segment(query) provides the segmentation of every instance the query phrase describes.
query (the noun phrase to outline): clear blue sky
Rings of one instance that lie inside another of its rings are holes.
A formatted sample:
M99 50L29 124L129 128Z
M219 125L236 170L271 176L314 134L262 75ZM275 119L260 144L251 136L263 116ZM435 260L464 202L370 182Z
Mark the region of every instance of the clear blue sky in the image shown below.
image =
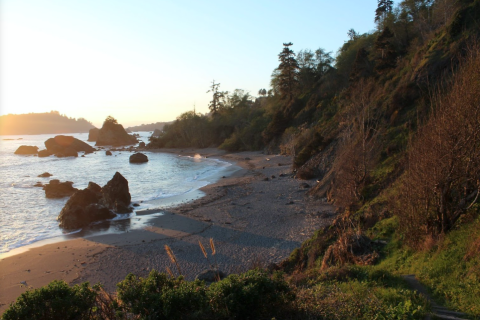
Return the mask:
M71 117L83 117L99 126L107 115L111 115L126 126L137 124L173 120L181 113L192 109L195 102L197 111L207 113L210 95L206 93L213 78L221 84L220 90L244 89L255 96L260 88L269 88L270 74L278 65L278 55L284 42L293 42L293 50L324 48L334 54L347 38L347 31L352 28L361 33L372 31L375 27L374 14L377 4L377 0L359 1L350 0L328 1L288 1L246 0L242 1L84 0L0 0L0 114L50 111L57 110Z

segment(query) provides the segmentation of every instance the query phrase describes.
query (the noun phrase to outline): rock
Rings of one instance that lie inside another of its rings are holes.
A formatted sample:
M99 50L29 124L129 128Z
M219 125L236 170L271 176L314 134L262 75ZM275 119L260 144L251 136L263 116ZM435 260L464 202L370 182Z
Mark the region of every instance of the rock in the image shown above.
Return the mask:
M130 205L131 200L131 196L129 192L128 181L117 171L114 176L102 189L103 201L105 206L115 211L119 209L123 211ZM129 212L133 211L128 208ZM126 213L125 211L120 213Z
M89 182L88 187L87 185L87 189L88 189L97 194L100 196L101 196L102 188L97 184L93 182Z
M33 155L38 153L38 147L34 146L21 145L14 153L14 154L27 155Z
M72 195L61 211L57 219L60 223L59 226L66 229L76 229L84 227L95 221L97 221L114 218L116 215L103 205L99 203L99 199L98 194L88 189L79 190Z
M117 171L113 178L102 188L97 184L90 181L86 189L76 191L67 202L57 218L60 223L60 227L67 229L76 229L84 227L95 221L105 220L115 217L113 210L119 213L128 213L132 211L129 207L131 197L128 188L128 181Z
M38 151L38 157L47 157L52 155L52 153L46 149L41 149L43 150Z
M308 183L304 182L300 184L299 187L302 188L307 189L305 188L310 188L310 185Z
M143 163L148 162L148 158L145 154L141 153L136 153L132 155L131 155L129 159L129 162L132 163Z
M271 180L267 177L266 177L262 180L264 181L268 181Z
M44 187L44 185L40 182L36 182L36 184L32 186L37 187Z
M215 282L219 280L222 280L226 276L222 271L218 270L214 270L208 269L210 270L205 270L196 276L196 279L207 282Z
M86 143L82 141L71 136L58 135L45 141L45 145L48 151L56 155L59 154L73 154L73 151L75 151L78 157L78 152L82 151L88 153L95 151L93 147Z
M272 175L271 178L274 179L276 178L275 175Z
M139 143L139 147L142 148L146 147L145 146L145 141L144 143L143 141Z
M137 144L137 138L127 133L121 124L110 122L106 121L103 125L99 132L98 137L96 141L96 146L102 146L106 145L119 146Z
M141 205L137 203L134 203L133 205L134 207L138 207Z
M100 130L101 129L95 128L93 128L89 130L89 132L88 141L94 142L92 141L97 141Z
M55 156L60 158L63 157L78 157L78 155L77 151L72 148L69 147L64 149L63 150L56 153L55 152Z
M108 150L105 152L106 156L112 156L112 152Z
M248 157L246 157L245 156L244 160L248 161L252 159Z
M53 175L47 172L45 172L37 176L40 177L49 177Z
M45 190L45 194L47 198L61 198L65 197L70 196L75 193L78 189L77 189L72 186L73 182L70 181L62 182L56 179L50 181L48 184L44 185L43 190Z

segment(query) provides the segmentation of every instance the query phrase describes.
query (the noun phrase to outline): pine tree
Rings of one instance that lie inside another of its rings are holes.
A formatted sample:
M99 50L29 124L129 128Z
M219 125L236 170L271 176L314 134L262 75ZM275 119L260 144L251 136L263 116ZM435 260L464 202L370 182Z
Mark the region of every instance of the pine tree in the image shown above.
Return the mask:
M375 22L381 24L387 15L388 14L392 12L393 6L393 0L378 0L378 4L377 8L375 12Z
M276 69L278 72L278 88L282 99L291 100L296 92L298 85L298 74L299 66L297 61L295 58L295 54L289 47L294 44L290 43L284 43L284 48L279 55L279 59L280 63L278 68Z
M207 91L207 93L212 92L212 100L209 104L209 108L213 115L216 115L221 107L223 106L222 100L225 96L225 93L218 90L220 85L220 83L215 83L214 79L212 82L211 89Z

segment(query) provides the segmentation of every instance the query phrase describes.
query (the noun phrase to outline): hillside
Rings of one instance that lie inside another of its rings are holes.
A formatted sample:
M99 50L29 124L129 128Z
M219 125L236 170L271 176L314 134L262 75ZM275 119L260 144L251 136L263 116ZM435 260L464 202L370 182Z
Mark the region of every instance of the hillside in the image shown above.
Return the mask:
M47 113L12 114L0 116L0 135L44 134L79 133L87 132L94 127L90 122L82 118L76 119L67 117L66 115L60 115L58 111L52 111Z

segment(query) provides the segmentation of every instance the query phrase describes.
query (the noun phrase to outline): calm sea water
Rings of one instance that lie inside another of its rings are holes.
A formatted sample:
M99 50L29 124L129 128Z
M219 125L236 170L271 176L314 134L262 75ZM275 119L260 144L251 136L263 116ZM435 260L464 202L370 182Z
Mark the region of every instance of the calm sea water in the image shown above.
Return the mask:
M79 189L86 188L90 180L101 186L105 185L118 170L128 180L132 201L140 204L132 214L118 215L111 224L118 220L117 227L125 226L125 220L129 228L143 226L132 222L141 220L141 212L147 209L164 208L182 200L199 197L198 189L217 180L227 170L231 170L231 164L223 161L198 157L183 157L170 154L145 152L149 158L149 162L144 164L129 164L130 151L113 151L113 156L106 156L104 150L81 157L57 158L53 156L44 158L33 156L14 155L15 150L21 145L32 145L44 149L44 141L54 136L52 133L46 135L0 136L0 254L38 241L64 235L64 231L58 227L57 217L68 198L56 199L46 199L44 189L32 186L37 182L47 183L52 179L74 182L73 186ZM69 134L94 146L94 143L87 142L88 134ZM140 132L140 139L148 143L149 132ZM38 178L44 171L54 175L49 178Z

